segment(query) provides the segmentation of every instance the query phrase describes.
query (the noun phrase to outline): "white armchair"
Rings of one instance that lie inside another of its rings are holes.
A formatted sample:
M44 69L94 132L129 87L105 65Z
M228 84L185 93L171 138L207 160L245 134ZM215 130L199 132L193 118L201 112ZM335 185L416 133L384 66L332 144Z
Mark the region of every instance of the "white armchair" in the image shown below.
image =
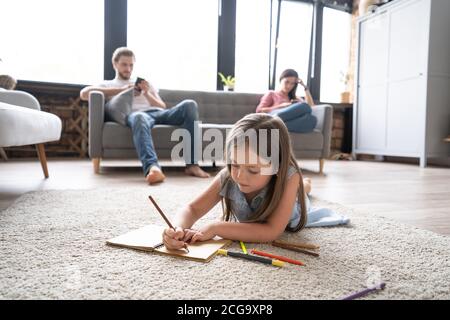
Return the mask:
M21 91L4 90L0 89L0 148L4 147L28 145L36 145L37 152L41 163L45 178L49 177L47 166L44 143L52 141L60 140L62 124L60 118L53 114L41 111L40 105L37 99L28 93Z

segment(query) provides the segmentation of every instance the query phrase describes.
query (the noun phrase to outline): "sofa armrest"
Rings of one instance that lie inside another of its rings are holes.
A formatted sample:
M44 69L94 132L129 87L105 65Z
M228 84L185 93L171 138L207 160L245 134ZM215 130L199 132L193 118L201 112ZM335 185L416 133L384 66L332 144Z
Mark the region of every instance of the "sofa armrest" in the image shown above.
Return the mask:
M89 154L90 158L100 158L102 154L102 138L104 119L104 105L105 101L104 94L99 91L91 91L89 94L89 99L88 103L89 109Z
M35 97L28 93L23 91L5 90L0 90L0 101L6 103L13 105L24 107L40 111L41 109L40 105L38 101Z
M333 111L333 107L330 105L317 105L312 108L312 114L318 119L317 124L315 129L317 129L321 131L323 135L324 141L323 149L322 154L322 158L326 158L330 156L331 139L332 133Z

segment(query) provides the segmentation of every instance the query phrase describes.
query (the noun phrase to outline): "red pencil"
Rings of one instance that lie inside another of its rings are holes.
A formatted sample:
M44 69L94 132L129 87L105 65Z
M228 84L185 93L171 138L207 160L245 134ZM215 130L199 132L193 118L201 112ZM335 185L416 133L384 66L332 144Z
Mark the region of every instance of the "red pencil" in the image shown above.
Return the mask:
M293 264L299 265L301 266L305 266L305 264L298 260L291 259L286 257L282 256L275 255L261 251L254 249L252 249L251 252L253 254L272 258L276 259Z

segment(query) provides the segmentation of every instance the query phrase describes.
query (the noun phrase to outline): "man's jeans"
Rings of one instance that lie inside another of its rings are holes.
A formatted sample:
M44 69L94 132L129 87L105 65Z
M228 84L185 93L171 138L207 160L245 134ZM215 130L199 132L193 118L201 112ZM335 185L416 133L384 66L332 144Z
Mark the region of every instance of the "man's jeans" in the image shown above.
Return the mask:
M286 126L290 132L301 133L305 133L312 132L315 127L317 123L317 118L312 115L312 110L310 106L306 103L295 103L287 107L274 110L270 112L270 114L279 116L284 122Z
M190 144L191 148L190 159L185 159L187 164L196 164L195 153L194 133L195 129L195 121L199 120L198 111L198 106L196 102L192 100L185 100L170 109L162 110L156 109L143 112L139 111L131 113L127 119L127 124L132 130L134 144L142 164L145 177L153 165L159 166L158 161L153 142L151 129L157 124L176 125L188 130L191 138Z

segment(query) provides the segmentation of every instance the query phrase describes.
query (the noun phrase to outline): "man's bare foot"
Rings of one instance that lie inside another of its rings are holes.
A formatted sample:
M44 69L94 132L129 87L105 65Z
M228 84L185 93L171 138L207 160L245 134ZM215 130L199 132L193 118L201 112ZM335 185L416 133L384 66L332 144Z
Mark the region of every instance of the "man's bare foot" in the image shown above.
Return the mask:
M310 194L312 186L311 185L311 179L309 178L305 178L303 179L304 189L306 194Z
M189 175L202 178L207 178L211 176L206 172L201 169L198 165L188 165L185 170L185 172L188 176Z
M147 176L146 175L146 179L149 184L153 184L158 183L164 181L165 177L161 170L158 166L152 166Z

